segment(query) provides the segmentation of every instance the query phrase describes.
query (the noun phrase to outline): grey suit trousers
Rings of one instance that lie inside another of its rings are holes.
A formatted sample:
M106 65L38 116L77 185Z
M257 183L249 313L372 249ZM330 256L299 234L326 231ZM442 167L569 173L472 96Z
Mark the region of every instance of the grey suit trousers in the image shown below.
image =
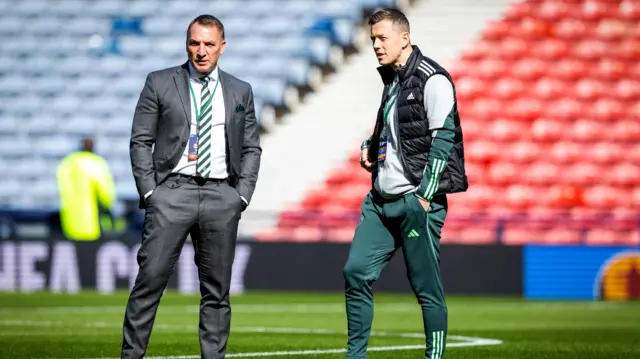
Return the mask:
M238 224L242 210L242 201L238 192L225 181L207 180L178 175L170 177L156 188L148 198L140 248L137 257L139 271L127 303L123 330L122 359L139 359L145 355L160 299L172 274L188 234L191 236L195 251L195 262L198 268L201 295L199 325L199 336L202 359L217 359L225 357L230 328L231 310L229 298L231 271L235 252Z

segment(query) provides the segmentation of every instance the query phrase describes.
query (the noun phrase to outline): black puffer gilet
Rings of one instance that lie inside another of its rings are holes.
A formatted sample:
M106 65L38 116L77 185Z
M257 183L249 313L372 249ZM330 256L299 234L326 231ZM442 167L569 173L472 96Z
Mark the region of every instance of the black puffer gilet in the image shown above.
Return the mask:
M399 76L400 86L397 104L397 122L399 153L406 177L415 186L419 185L423 175L432 139L426 110L423 103L425 84L428 78L436 74L441 74L447 77L452 84L454 91L454 122L455 130L454 145L449 157L448 165L441 177L436 195L450 193L463 192L467 190L468 184L464 163L464 152L462 131L457 106L458 102L455 93L455 86L449 73L437 63L422 54L416 45L405 66L395 69L390 66L382 66L378 68L385 87L372 138L369 147L369 161L373 162L377 160L380 133L383 129L383 110L387 97L388 86L393 82L396 74ZM426 72L423 64L422 70L418 69L421 62L426 62L430 68ZM374 170L372 174L372 183L375 183L378 171Z

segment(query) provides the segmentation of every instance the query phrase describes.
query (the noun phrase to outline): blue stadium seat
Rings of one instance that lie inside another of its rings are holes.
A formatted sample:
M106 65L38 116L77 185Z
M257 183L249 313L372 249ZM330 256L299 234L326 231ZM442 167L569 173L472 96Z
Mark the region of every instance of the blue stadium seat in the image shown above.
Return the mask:
M92 2L85 1L85 6L84 12L88 15L96 17L108 17L120 15L125 14L125 10L127 7L128 2L124 0L111 0L109 1L98 1Z
M15 117L4 116L0 122L0 138L5 137L5 138L12 135L16 133L17 130L20 126L20 120ZM9 168L7 167L2 167L0 162L0 168Z
M11 4L5 9L1 12L6 12L13 11L14 14L25 17L36 17L48 10L49 6L49 2L45 0L36 0L32 1L28 1L12 2L7 1L6 4Z

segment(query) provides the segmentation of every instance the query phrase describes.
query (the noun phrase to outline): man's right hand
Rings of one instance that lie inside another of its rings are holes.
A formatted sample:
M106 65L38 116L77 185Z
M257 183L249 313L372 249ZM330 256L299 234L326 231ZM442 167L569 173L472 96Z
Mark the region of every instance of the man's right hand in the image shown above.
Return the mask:
M376 165L376 163L369 162L368 157L368 149L366 146L363 150L362 148L360 159L360 163L363 168L369 172L372 172Z

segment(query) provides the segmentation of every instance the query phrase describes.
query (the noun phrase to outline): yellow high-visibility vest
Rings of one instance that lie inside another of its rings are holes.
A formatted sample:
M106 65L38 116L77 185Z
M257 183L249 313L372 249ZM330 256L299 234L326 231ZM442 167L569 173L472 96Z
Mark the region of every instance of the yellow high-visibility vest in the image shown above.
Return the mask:
M106 209L110 209L115 200L115 185L107 163L103 158L93 153L81 151L68 155L60 163L57 170L57 177L60 200L60 218L62 230L66 237L73 240L96 240L101 236L99 205Z

